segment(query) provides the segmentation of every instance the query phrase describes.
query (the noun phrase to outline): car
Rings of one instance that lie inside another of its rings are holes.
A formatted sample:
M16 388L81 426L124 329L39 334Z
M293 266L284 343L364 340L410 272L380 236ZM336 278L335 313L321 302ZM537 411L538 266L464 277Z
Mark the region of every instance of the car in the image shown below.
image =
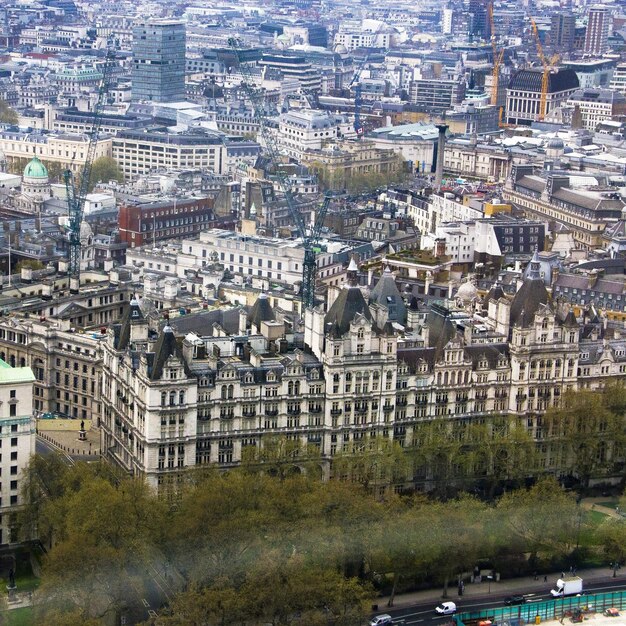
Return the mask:
M527 601L524 595L512 595L504 598L504 604L508 606L515 605L523 604Z
M392 617L388 614L383 614L376 616L369 622L370 626L385 626L393 624Z
M443 602L435 608L435 612L441 615L450 615L455 613L457 609L455 602Z

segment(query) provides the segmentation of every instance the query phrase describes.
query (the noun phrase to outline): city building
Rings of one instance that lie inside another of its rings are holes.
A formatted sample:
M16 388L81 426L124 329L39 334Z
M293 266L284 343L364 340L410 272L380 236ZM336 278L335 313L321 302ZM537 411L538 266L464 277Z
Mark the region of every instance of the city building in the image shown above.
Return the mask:
M131 303L122 322L110 328L104 345L102 447L107 459L130 473L143 476L157 490L175 489L186 468L210 464L225 468L233 467L279 435L319 458L321 476L327 476L333 456L361 449L374 437L412 446L415 431L424 420L445 418L455 425L486 419L495 414L523 419L526 430L535 440L547 471L558 473L562 460L545 440L541 428L544 411L558 404L563 393L587 386L594 389L626 369L623 340L610 334L596 314L577 317L568 306L552 299L541 276L539 259L536 253L518 291L509 297L498 284L482 300L471 282L459 289L457 304L445 299L420 310L411 294L409 305L399 301L400 294L389 272L384 273L367 298L357 284L357 265L351 262L343 288L330 290L328 305L304 311L304 343L298 344L290 331L291 317L272 307L269 296L261 293L247 310L183 316L154 330L137 300ZM411 485L427 489L431 468L424 468L425 474L416 474ZM478 309L480 322L473 318Z
M132 180L138 177L158 170L195 169L207 170L216 174L224 174L227 168L226 149L222 133L207 131L171 132L164 130L125 130L118 132L111 142L111 154L118 164L127 180Z
M409 98L411 103L415 106L416 110L431 113L442 113L452 108L457 104L460 104L464 96L465 85L464 81L428 78L422 78L412 82L410 86Z
M214 225L214 213L213 208L214 202L212 198L179 198L166 197L156 200L122 204L119 210L119 233L121 241L126 243L132 248L172 238L189 237L209 228Z
M611 19L609 8L600 6L592 6L589 10L585 38L584 49L584 53L596 56L601 56L608 50L608 36Z
M619 92L626 95L626 63L619 63L615 68L610 84L610 88Z
M594 185L588 188L571 188L568 174L548 173L546 177L535 173L533 165L514 165L503 192L503 198L531 217L545 220L552 224L559 224L567 227L571 232L578 247L589 250L602 247L602 239L604 231L610 221L620 219L625 205L614 188L604 188Z
M543 70L538 68L530 68L516 71L511 78L507 90L506 116L508 124L525 125L529 126L534 121L539 121L541 114L541 99ZM571 69L557 69L549 72L545 114L547 115L566 101L579 87L579 81L575 71Z
M17 533L18 527L16 516L18 508L22 503L25 473L35 450L35 421L33 411L33 384L35 377L30 367L13 367L0 359L0 440L4 443L0 463L2 479L0 486L0 545L12 544L20 540Z
M184 23L172 20L148 20L135 26L133 32L132 87L132 101L176 102L185 100L185 62L186 32Z
M85 164L89 142L89 137L85 134L77 134L42 131L11 127L0 130L0 150L4 155L9 165L20 163L23 158L29 160L35 155L49 165L53 163L58 164L64 169L70 169L77 174ZM104 135L96 141L94 159L112 156L112 138Z
M571 13L559 11L551 16L550 43L553 48L561 52L567 53L572 51L574 47L576 21L575 16Z
M579 110L582 120L582 127L594 132L598 125L604 122L626 115L626 96L622 93L607 89L582 89L573 93L569 98L568 103Z
M469 0L468 5L468 12L469 16L468 25L468 32L471 38L488 40L491 35L491 26L488 15L489 8L490 0Z

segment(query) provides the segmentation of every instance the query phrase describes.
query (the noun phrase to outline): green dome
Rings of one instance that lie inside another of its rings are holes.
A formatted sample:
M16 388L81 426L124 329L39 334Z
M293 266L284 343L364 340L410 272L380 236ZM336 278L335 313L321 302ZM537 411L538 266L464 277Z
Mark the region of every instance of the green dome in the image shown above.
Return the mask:
M25 178L35 178L48 179L48 172L46 168L36 155L27 165L25 169L23 174Z

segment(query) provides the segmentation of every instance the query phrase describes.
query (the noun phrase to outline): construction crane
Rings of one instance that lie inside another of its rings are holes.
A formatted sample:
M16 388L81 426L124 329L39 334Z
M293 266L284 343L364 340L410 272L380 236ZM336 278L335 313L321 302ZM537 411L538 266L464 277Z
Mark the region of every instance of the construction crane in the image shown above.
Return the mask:
M78 293L80 285L81 248L80 233L84 210L85 198L88 192L92 168L96 152L98 134L101 126L103 109L105 104L114 65L115 49L114 43L111 39L108 43L101 80L94 109L85 162L82 169L78 185L75 180L71 170L67 169L64 173L64 180L66 188L69 220L69 273L70 293Z
M500 69L503 59L504 49L498 51L495 32L495 27L493 9L493 3L489 3L488 8L489 17L491 29L491 39L493 59L492 84L491 97L491 103L493 106L497 106L498 100L499 81L500 75Z
M255 80L250 69L249 62L244 59L239 40L230 37L228 44L237 56L240 70L244 79L242 86L255 107L260 121L259 130L263 139L268 157L272 165L280 186L283 191L289 212L299 236L303 242L304 253L301 298L303 308L315 307L315 293L317 266L316 256L319 245L321 231L331 199L330 193L326 194L312 227L308 229L294 199L291 182L280 165L280 153L274 135L267 127L266 120L265 98L261 91L254 86Z
M547 97L549 85L549 77L551 69L559 61L559 55L554 55L549 61L546 59L540 39L537 26L533 17L529 14L528 16L531 23L532 32L536 42L537 52L543 67L539 112L538 119L542 121L545 117L547 112Z

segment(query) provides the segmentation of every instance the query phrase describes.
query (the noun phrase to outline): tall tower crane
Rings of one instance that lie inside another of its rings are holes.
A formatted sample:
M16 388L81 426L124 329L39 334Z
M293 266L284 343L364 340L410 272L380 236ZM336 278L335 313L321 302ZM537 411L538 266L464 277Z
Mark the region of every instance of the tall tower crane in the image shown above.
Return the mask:
M496 40L493 7L493 3L489 3L488 10L490 25L493 61L492 80L491 103L495 107L498 101L498 97L500 73L500 69L503 59L504 49L498 50Z
M545 118L547 111L547 97L549 85L549 78L551 67L558 62L559 58L558 55L553 56L549 61L546 59L540 39L536 23L533 17L529 13L529 17L534 38L535 38L538 55L543 67L539 113L538 117L540 121Z
M85 198L88 192L92 168L96 152L98 134L101 126L103 109L105 104L114 65L115 47L113 41L109 41L107 47L102 78L99 86L97 98L93 113L93 119L91 127L85 161L77 184L71 170L67 169L64 173L64 180L66 188L69 220L69 280L71 293L78 293L80 284L81 243L80 238L80 231L83 217Z
M254 78L250 69L249 62L245 60L240 43L237 39L231 38L228 43L238 59L240 70L244 79L243 87L248 96L256 107L260 121L260 133L263 138L268 156L285 197L289 212L297 231L303 242L304 252L303 271L301 297L303 308L315 307L315 292L317 265L316 254L320 239L321 231L331 198L330 193L326 194L322 205L317 213L315 222L312 227L308 229L294 199L290 180L279 166L280 154L274 135L266 125L266 104L264 96L259 89L254 88Z

